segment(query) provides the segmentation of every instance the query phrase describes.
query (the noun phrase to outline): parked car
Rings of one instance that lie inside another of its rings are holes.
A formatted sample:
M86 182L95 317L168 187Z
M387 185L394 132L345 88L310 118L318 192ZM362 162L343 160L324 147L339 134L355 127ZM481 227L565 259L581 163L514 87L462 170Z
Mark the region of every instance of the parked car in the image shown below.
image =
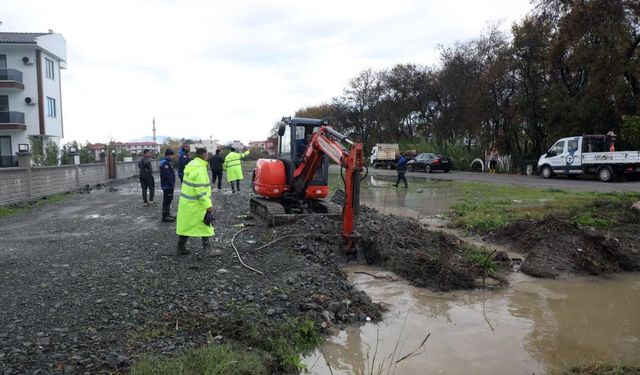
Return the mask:
M421 153L407 163L407 169L409 172L414 171L424 171L428 173L437 170L441 170L445 172L449 172L452 166L452 163L450 158L441 155L437 155L432 153Z

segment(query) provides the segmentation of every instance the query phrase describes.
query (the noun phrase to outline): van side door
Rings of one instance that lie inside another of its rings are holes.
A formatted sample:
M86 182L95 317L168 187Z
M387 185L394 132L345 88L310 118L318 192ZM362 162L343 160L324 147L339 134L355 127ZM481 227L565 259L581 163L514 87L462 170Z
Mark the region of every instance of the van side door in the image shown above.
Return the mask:
M582 172L581 161L581 137L575 137L566 140L567 142L564 161L565 163L565 174L579 174Z

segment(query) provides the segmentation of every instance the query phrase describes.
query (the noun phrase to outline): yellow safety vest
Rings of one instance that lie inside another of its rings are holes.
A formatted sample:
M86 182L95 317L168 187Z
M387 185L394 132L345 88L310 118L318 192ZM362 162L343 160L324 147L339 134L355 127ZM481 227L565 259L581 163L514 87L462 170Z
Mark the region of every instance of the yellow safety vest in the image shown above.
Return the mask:
M227 181L230 182L243 179L242 164L241 159L245 157L249 154L249 151L245 151L245 152L241 154L236 152L231 152L225 156L223 167L226 172L227 177Z
M214 227L203 224L203 219L208 208L212 207L211 196L211 185L208 173L208 163L200 158L195 158L186 165L184 172L184 177L182 182L177 215L176 234L193 237L209 237L214 235Z

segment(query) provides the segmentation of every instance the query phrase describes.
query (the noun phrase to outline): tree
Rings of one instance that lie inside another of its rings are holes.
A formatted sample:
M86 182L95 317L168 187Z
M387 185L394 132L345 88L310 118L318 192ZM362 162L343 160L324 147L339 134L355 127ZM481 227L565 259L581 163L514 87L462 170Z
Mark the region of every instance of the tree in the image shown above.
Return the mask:
M32 159L34 165L39 166L43 165L45 159L45 155L43 138L40 136L30 136L31 145Z
M71 150L73 149L77 153L79 153L81 148L80 147L77 141L74 140L63 145L61 154L60 159L60 164L65 165L75 164L74 163L73 157L70 156Z
M312 106L300 109L295 112L295 117L311 118L320 119L325 119L329 120L333 116L335 109L333 105L324 103L316 106Z
M45 154L44 165L50 166L54 166L59 164L60 155L60 149L58 145L49 138L45 146Z
M92 148L92 144L88 141L87 140L83 146L79 148L80 158L80 162L81 164L90 163L95 163L96 161L95 154Z

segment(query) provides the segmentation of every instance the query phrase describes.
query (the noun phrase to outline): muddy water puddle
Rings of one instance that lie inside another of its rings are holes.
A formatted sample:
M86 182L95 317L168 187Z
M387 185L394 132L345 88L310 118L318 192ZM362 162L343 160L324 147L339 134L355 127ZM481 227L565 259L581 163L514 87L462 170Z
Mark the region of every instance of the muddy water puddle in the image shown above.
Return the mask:
M377 279L357 271L364 271L379 275L392 275L385 271L357 266L346 269L353 284L368 293L374 301L387 303L391 306L381 322L349 327L326 341L321 349L303 360L311 374L387 374L387 363L398 360L418 347L427 334L431 334L420 354L397 363L396 374L538 374L555 373L565 365L597 361L634 361L640 357L640 274L627 274L616 276L609 280L578 278L566 280L548 280L534 279L519 273L513 275L510 288L499 291L467 291L451 293L436 293L392 279ZM373 373L370 368L374 354L376 358ZM384 359L383 371L379 373L379 366Z
M407 189L400 187L395 189L393 186L394 181L386 179L381 179L371 176L366 181L366 188L361 190L361 203L365 205L376 209L384 214L391 214L410 217L418 219L428 223L435 222L439 223L438 217L445 213L453 203L455 203L459 197L451 192L441 189Z

